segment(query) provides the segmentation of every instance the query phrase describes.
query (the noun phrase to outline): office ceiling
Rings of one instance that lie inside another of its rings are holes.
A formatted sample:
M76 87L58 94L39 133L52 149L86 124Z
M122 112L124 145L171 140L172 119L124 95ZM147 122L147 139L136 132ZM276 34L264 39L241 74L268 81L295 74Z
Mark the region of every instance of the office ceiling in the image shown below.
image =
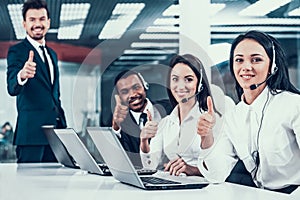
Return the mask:
M119 71L125 68L141 65L164 63L174 53L178 52L178 40L179 28L178 19L181 15L175 14L172 16L163 16L163 12L172 5L178 5L178 0L48 0L51 22L51 28L47 36L47 40L50 46L58 50L59 58L63 61L79 63L85 62L89 64L109 67L113 70ZM263 30L280 38L284 38L297 39L300 31L300 15L289 15L290 11L299 8L300 4L298 0L287 1L280 7L267 13L263 16L255 16L242 17L237 13L257 2L256 0L211 0L212 4L220 3L225 5L223 8L211 17L211 31L212 43L216 43L226 41L230 41L239 33L250 29L250 28ZM99 39L99 35L108 20L122 17L122 14L111 15L117 3L143 3L143 8L131 24L127 27L126 31L120 39ZM0 58L5 58L8 47L18 41L11 16L8 7L9 4L22 4L24 0L1 0L0 3ZM81 18L68 19L67 21L62 21L61 11L63 4L70 4L83 3L88 4L87 14ZM157 26L155 27L164 26L154 24L161 18L174 19L166 26L175 28L164 37L164 31L152 38L141 39L141 34L146 33L149 27ZM83 22L83 25L78 39L58 39L59 28L63 26L69 26ZM168 47L157 46L138 46L141 41L145 42L165 45ZM161 52L138 52L145 49L150 50L164 50ZM269 0L269 7L272 7L277 1ZM68 72L76 72L77 68L73 70L64 69ZM255 15L259 10L252 12Z

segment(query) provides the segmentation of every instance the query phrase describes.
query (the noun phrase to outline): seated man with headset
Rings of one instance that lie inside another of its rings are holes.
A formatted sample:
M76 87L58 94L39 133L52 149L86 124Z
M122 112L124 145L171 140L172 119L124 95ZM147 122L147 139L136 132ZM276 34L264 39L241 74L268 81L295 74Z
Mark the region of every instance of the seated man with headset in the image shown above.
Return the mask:
M159 102L155 103L150 101L146 96L146 92L149 88L149 84L145 81L141 74L131 70L126 70L117 75L114 82L116 91L115 99L116 103L114 110L112 122L112 127L114 131L118 136L123 147L127 152L131 160L136 167L142 167L142 165L139 152L140 148L140 135L141 129L145 124L147 120L147 115L148 111L152 116L152 120L159 121L171 111L171 106L168 100L166 101L163 100Z

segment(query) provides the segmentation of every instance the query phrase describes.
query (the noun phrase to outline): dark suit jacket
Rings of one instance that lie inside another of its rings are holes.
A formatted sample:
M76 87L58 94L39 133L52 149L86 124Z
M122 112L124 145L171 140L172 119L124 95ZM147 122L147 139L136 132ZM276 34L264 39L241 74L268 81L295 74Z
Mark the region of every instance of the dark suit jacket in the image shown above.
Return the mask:
M14 144L19 145L46 145L48 142L41 127L43 125L56 125L56 118L60 116L62 128L66 127L66 121L64 112L61 106L59 83L59 74L57 62L58 62L56 53L52 49L48 48L47 49L52 59L54 70L54 79L53 86L50 82L48 73L45 65L35 48L31 45L27 39L26 39L21 42L11 47L8 52L7 61L8 66L7 69L7 85L8 93L12 96L17 96L17 108L18 114L14 140ZM30 50L34 50L34 56L33 61L36 62L36 73L34 78L28 79L24 86L18 85L17 75L24 65L24 64L28 59Z
M128 112L127 116L121 125L121 136L120 141L123 147L126 151L129 157L134 165L142 167L142 163L141 162L139 153L140 151L140 133L141 131L138 125L131 113L132 112ZM171 112L172 108L168 100L161 100L154 103L153 102L154 108L160 115L162 119L164 117Z

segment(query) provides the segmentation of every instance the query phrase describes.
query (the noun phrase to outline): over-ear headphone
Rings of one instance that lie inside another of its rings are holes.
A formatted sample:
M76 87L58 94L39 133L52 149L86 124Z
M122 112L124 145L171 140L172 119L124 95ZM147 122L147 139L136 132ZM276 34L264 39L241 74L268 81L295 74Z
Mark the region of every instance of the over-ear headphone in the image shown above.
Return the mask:
M276 61L275 56L276 52L275 51L275 47L273 41L270 39L272 43L272 45L273 59L271 69L271 75L274 75L278 69L278 68L275 61Z
M200 76L199 83L198 87L197 92L200 92L201 91L203 86L202 82L203 76L202 67L200 70Z
M149 85L145 80L142 75L138 72L137 74L141 81L146 91L147 90L149 89Z
M267 39L271 42L272 46L272 51L273 57L272 64L270 72L271 75L273 75L277 72L278 68L276 64L276 55L275 46L273 41L271 37L267 34L263 32L260 32L267 38L269 38Z

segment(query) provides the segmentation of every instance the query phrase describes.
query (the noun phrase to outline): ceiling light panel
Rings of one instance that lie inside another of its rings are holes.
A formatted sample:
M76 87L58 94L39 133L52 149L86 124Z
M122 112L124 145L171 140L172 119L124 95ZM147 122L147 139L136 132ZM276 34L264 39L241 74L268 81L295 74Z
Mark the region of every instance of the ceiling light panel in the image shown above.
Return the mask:
M293 10L288 13L288 16L300 16L300 7L298 8L297 8Z
M146 28L146 32L152 33L156 33L158 32L162 33L173 32L177 32L178 34L179 30L179 27L177 26L168 25L166 26L148 26L150 27Z
M178 52L177 50L164 49L166 50L158 49L126 49L125 51L124 49L124 54L138 55L143 54L147 54L152 55L156 54L160 55L171 54L179 53Z
M239 12L239 15L244 16L264 16L273 11L291 2L291 0L280 0L272 1L270 4L270 0L259 0L249 6L243 10Z
M213 3L211 4L210 5L210 16L214 16L215 15L220 11L225 8L226 5L222 3Z
M165 16L179 16L180 14L180 9L179 4L173 4L167 8L163 13L162 15Z
M178 48L179 46L179 44L177 43L167 43L151 42L133 42L131 45L132 48Z
M167 56L165 55L158 55L154 56L154 55L149 56L148 54L148 56L134 55L124 55L118 58L119 61L127 61L140 60L144 61L145 60L166 60L167 58Z
M178 40L179 38L179 34L171 34L163 33L165 34L160 33L154 34L146 33L144 33L139 36L140 39L151 40Z
M76 3L74 4L62 4L61 6L60 21L60 26L58 30L58 39L79 39L81 35L83 27L84 27L84 23L89 12L90 7L90 3Z
M158 60L152 61L134 61L130 60L132 61L117 61L113 62L113 65L128 66L132 66L147 65L152 65L159 64L159 61Z
M145 4L143 3L118 3L115 7L110 18L106 23L103 28L98 37L100 39L118 39L122 37L122 36L128 28L134 21L140 13L145 6Z
M170 25L179 24L179 18L169 17L167 18L159 18L154 21L154 25Z
M22 8L23 4L8 4L7 8L8 8L9 13L10 17L12 23L16 38L19 39L24 39L26 35L26 33L22 24L23 20L22 13Z

